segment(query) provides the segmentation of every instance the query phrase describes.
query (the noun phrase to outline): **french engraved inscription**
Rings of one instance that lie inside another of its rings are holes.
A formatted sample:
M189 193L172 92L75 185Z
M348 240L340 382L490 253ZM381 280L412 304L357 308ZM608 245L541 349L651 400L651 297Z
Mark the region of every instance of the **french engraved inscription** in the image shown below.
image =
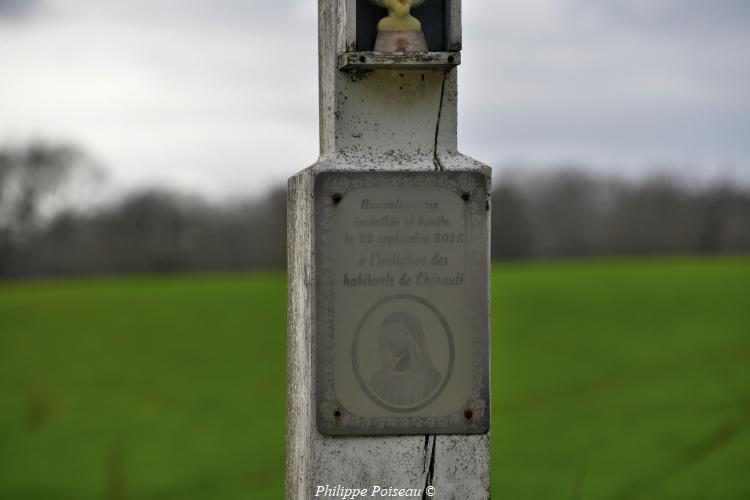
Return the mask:
M316 179L315 199L317 402L318 428L325 434L375 434L476 433L486 431L488 418L487 263L487 189L485 176L478 173L345 173L320 174Z

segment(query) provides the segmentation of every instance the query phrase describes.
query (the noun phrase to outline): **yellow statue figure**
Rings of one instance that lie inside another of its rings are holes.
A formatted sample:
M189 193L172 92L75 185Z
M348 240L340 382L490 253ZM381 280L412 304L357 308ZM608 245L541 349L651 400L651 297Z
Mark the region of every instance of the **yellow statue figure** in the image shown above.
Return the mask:
M388 15L380 20L378 24L378 33L374 50L378 52L424 52L428 50L426 40L422 31L421 22L411 15L411 9L422 5L425 0L369 0L376 5L388 9Z

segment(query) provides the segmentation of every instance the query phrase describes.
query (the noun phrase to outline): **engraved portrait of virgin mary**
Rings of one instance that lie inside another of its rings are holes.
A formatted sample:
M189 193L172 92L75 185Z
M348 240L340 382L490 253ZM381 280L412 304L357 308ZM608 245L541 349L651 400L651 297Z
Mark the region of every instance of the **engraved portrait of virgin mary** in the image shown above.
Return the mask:
M411 313L398 311L392 313L384 319L378 336L381 364L370 380L370 389L384 401L396 406L408 406L415 405L428 398L440 383L442 376L434 367L431 361L422 326L418 319Z

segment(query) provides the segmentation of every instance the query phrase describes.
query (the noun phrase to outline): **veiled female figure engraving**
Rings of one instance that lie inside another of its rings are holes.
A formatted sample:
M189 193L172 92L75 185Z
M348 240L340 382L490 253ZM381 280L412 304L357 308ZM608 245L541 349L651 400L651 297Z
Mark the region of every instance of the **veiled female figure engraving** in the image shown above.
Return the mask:
M391 314L384 319L378 338L381 358L381 365L370 380L371 390L385 402L398 406L413 406L427 399L434 391L439 384L442 376L433 366L426 343L422 326L418 319L411 313L398 311Z

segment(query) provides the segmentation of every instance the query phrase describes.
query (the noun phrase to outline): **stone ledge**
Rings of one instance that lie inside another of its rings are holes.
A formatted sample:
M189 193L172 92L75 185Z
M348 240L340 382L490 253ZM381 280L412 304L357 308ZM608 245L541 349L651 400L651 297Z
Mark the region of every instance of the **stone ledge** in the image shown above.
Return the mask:
M446 69L461 65L461 52L412 52L394 53L372 52L347 52L339 56L339 69L345 71L359 69Z

